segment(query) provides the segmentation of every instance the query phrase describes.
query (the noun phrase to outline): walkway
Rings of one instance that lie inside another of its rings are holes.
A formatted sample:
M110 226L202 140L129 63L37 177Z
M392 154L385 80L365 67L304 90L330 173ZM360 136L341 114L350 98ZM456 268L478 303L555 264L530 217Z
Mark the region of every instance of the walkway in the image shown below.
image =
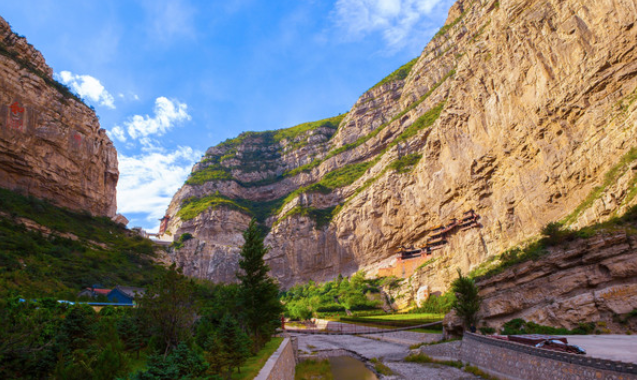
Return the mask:
M396 379L425 380L429 379L462 380L476 380L480 378L455 368L440 365L408 363L403 361L406 356L410 354L409 346L414 341L429 341L439 339L439 335L435 334L407 333L422 335L421 337L415 337L411 335L403 335L407 332L392 333L373 335L367 337L347 335L318 335L292 334L298 337L299 354L306 355L328 350L346 349L355 352L366 359L378 358L394 371L395 375L390 377L382 377L382 379Z

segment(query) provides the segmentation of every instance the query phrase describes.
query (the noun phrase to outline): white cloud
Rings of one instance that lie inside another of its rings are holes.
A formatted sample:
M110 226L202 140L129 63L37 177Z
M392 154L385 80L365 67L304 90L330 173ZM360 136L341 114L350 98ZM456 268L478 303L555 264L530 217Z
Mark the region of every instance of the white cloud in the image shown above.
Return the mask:
M446 0L337 0L333 14L336 24L345 34L345 38L351 40L359 39L371 33L380 32L385 42L390 49L397 50L417 40L420 45L424 45L420 39L424 33L431 33L431 17L434 10L439 3L450 3ZM444 16L443 12L436 17Z
M106 90L99 80L89 75L77 75L67 71L62 71L56 75L57 79L68 86L78 95L83 99L87 99L100 105L113 109L115 108L113 96Z
M119 126L115 126L109 131L107 131L110 138L112 139L116 139L122 142L124 142L127 140L124 129L123 128Z
M201 158L203 152L197 151L189 147L179 147L174 152L157 151L135 156L118 155L120 175L118 185L118 213L146 213L148 222L153 222L154 226L151 230L157 230L159 224L158 219L163 216L174 194L183 185L195 162Z
M131 138L135 139L142 138L152 135L156 135L160 136L164 134L177 123L190 120L191 118L187 111L187 105L178 101L172 101L164 97L160 97L155 100L154 114L153 118L148 115L143 116L139 115L134 116L124 123Z

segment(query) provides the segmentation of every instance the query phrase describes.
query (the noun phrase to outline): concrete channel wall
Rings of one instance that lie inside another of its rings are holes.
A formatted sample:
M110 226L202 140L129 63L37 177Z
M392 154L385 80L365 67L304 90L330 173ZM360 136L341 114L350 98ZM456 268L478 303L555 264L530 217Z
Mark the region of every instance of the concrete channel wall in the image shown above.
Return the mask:
M611 380L637 380L637 365L602 359L592 358L586 355L577 355L541 349L513 342L503 341L465 332L460 349L460 360L479 367L484 371L502 379L515 380L583 380L588 379Z
M297 362L297 354L298 350L296 338L285 338L277 350L272 354L259 373L255 378L255 380L294 380L295 373L295 369Z

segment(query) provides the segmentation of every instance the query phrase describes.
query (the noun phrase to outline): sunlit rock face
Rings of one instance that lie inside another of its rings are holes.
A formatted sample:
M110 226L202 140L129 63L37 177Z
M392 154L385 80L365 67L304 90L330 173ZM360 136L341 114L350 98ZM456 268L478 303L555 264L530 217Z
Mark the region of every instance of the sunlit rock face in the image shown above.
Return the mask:
M55 204L79 211L85 211L94 215L114 217L116 210L116 187L119 174L117 166L117 153L106 133L100 126L95 112L52 78L52 69L48 67L42 55L22 37L15 35L6 21L0 17L0 186L49 200Z
M373 275L392 261L400 244L423 246L434 228L473 209L480 217L478 227L452 232L443 248L432 252L435 260L419 269L412 279L414 291L426 285L430 293L446 290L458 267L466 273L490 257L537 236L543 226L571 215L569 225L578 226L602 221L634 204L634 161L621 159L636 145L637 110L637 4L631 0L583 2L564 0L458 1L450 11L445 27L426 46L405 77L397 77L364 93L336 128L316 128L287 137L259 134L246 135L209 149L203 160L194 167L192 178L211 164L225 168L222 174L204 181L189 181L178 191L168 209L170 234L176 237L187 232L195 237L171 254L187 274L222 281L232 281L244 229L256 207L282 200L261 218L267 229L266 243L272 248L266 257L273 275L286 287L309 280L322 281L364 269ZM195 217L183 218L188 202L216 195L239 203L235 205L214 201ZM365 162L361 175L341 173ZM422 156L407 168L399 165L414 155ZM331 218L323 218L315 211L333 209ZM337 174L349 180L332 181ZM598 185L600 189L584 202Z
M478 281L483 299L480 315L484 325L499 328L506 322L515 318L519 318L541 324L572 329L578 327L580 323L595 323L595 329L602 332L624 333L635 330L637 323L633 318L626 318L626 314L637 308L637 285L633 282L637 275L637 239L624 231L604 232L588 239L582 239L551 249L551 254L537 261L529 261L515 266L493 277Z

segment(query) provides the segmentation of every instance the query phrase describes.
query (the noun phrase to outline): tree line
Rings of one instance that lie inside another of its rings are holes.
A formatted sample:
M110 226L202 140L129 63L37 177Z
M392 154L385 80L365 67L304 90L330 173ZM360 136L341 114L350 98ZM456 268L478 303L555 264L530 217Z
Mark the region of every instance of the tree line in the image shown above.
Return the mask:
M262 257L268 251L254 219L244 233L245 243L242 248L237 276L239 284L225 285L187 278L174 264L160 275L147 289L137 308L115 308L108 306L97 312L87 305L72 305L50 298L35 300L23 300L15 292L3 294L0 300L0 378L63 379L129 379L134 380L207 379L211 380L228 379L251 356L255 354L267 343L279 324L282 307L278 299L279 286L268 274L269 269Z

